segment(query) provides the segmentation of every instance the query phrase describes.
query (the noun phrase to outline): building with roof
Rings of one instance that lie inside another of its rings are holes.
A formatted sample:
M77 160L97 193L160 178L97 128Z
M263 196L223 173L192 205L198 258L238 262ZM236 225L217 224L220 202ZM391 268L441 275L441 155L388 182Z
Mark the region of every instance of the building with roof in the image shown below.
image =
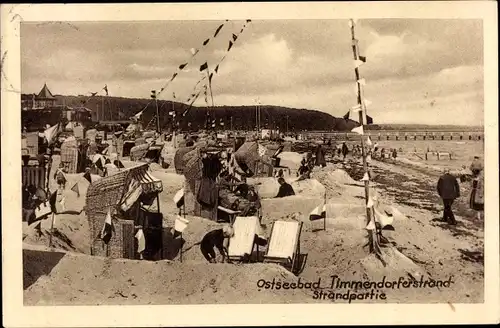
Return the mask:
M22 110L44 109L48 107L55 107L57 100L54 96L49 89L45 83L41 91L37 94L21 94L21 106Z

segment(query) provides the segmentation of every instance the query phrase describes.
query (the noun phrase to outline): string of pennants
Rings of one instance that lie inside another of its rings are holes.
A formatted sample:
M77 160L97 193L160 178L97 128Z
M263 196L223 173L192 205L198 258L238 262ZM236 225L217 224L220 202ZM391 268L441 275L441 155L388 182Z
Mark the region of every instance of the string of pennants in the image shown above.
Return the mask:
M104 91L106 96L109 96L109 93L108 88L106 83L105 86L103 88L96 92L88 92L91 94L87 98L81 101L82 105L84 105L92 98L96 96L102 91Z
M188 99L184 102L189 104L188 108L183 112L182 116L185 116L194 103L205 90L206 100L208 101L207 89L204 87L200 91L198 88L202 82L209 78L208 87L211 87L211 82L215 72L217 75L221 64L227 56L227 55L234 45L236 41L251 21L248 18L238 33L232 33L226 53L215 67L214 71L200 78L195 85L191 94L186 98ZM179 75L182 72L188 67L196 55L200 52L200 48L190 48L190 57L179 65L176 70L160 90L156 92L155 97L158 97ZM218 26L212 36L204 40L201 47L202 48L208 45L212 39L215 39L220 33L220 32L229 20L227 20ZM152 102L152 99L143 109L131 118L139 119L143 113ZM199 68L199 72L209 71L208 61L205 61Z
M347 120L351 117L355 117L354 114L363 113L363 123L367 125L373 124L373 120L371 116L366 115L366 108L370 106L372 102L364 97L364 86L366 86L366 78L359 78L356 83L355 92L360 98L360 103L350 108L348 112L342 117ZM367 59L366 56L359 55L358 40L353 38L352 42L352 46L356 49L355 58L353 64L355 70L358 70L362 65L366 63ZM357 19L349 20L349 27L352 28L356 25Z
M369 135L365 141L364 130L364 125L373 124L373 119L366 115L366 108L372 103L365 98L363 90L366 85L366 80L359 77L359 67L366 63L366 57L359 55L358 41L354 36L354 27L356 23L356 19L350 19L349 24L352 31L352 43L354 58L354 68L358 79L356 82L356 91L358 98L358 104L352 107L344 116L345 120L349 118L351 113L362 113L361 125L352 129L351 131L360 135L362 139L362 148L365 144L369 149L364 154L364 160L366 164L371 163L371 155L374 148L377 148L378 145L373 143ZM369 182L372 177L371 171L367 170L360 181L365 183L368 187L368 193L366 203L366 207L369 211L370 215L368 216L369 220L365 229L369 231L377 230L380 234L380 230L394 230L393 223L394 217L399 212L393 206L391 214L387 212L383 213L379 209L378 197L374 194L373 188L369 188ZM374 247L379 247L378 244ZM377 248L375 251L378 252Z
M248 18L238 33L232 33L231 39L229 41L227 49L225 54L221 58L215 67L213 72L209 72L208 61L202 64L199 69L199 72L208 71L207 75L200 78L195 85L192 93L188 97L186 101L190 106L182 113L183 118L188 112L193 104L203 92L205 97L205 101L208 106L208 89L212 90L211 89L211 84L214 74L219 74L219 68L222 63L227 57L227 56L240 36L251 22ZM201 90L197 90L197 88L204 80L205 82ZM207 80L208 75L208 82Z

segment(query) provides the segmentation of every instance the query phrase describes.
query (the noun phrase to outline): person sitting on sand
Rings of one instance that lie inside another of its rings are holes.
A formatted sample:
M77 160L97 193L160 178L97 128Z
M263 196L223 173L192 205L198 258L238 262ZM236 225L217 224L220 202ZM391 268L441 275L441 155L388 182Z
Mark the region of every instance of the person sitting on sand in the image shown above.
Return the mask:
M395 160L397 157L397 150L395 147L392 151L392 158Z
M278 182L280 185L280 187L277 195L276 198L280 198L284 197L291 196L295 195L295 193L292 186L285 181L284 178L280 178L279 177Z
M203 255L210 263L217 263L214 247L216 247L219 251L222 256L222 263L228 255L226 247L224 247L224 240L227 238L231 238L234 234L233 228L228 225L224 225L221 229L214 230L207 233L203 238L200 244L200 248Z

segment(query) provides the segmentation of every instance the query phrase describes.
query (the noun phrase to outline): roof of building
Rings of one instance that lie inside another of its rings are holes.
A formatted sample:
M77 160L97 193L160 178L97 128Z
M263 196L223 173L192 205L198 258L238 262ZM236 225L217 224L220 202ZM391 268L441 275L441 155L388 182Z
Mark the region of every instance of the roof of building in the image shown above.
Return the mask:
M55 98L52 94L48 88L46 84L45 83L42 89L37 96L37 98L42 99L55 99Z

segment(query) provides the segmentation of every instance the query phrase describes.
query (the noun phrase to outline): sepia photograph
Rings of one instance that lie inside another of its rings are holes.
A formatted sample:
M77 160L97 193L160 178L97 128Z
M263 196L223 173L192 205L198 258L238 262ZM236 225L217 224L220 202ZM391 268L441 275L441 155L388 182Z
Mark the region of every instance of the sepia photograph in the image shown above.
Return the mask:
M2 49L2 96L16 94L2 102L2 131L7 124L15 141L5 156L9 156L9 166L19 177L8 181L19 208L2 193L2 207L7 206L20 231L3 231L18 243L22 273L17 269L21 307L160 305L241 305L260 304L349 306L356 318L355 306L418 304L437 305L453 313L458 305L485 304L488 298L485 267L499 258L485 256L485 242L498 244L498 214L498 155L497 86L486 82L487 42L491 42L483 17L367 17L344 10L342 15L261 17L240 11L236 15L180 18L175 14L169 19L127 18L114 19L79 17L74 6L69 20L17 19L19 77L12 79L4 68L8 52ZM495 294L488 299L498 303L498 262L493 271ZM17 125L3 118L7 109Z

